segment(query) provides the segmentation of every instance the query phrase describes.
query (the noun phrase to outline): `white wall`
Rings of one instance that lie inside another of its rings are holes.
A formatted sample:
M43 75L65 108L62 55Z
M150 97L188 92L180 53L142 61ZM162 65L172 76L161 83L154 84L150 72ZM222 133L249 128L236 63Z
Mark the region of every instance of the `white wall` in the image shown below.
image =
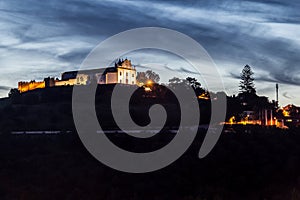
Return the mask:
M136 71L134 69L130 69L118 68L118 83L129 84L136 84Z

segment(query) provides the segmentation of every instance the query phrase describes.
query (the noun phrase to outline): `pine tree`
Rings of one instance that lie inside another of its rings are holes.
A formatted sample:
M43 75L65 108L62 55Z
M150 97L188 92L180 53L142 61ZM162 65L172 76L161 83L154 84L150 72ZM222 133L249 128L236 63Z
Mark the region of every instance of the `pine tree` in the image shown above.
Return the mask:
M239 87L240 87L240 92L243 93L252 94L256 94L256 90L254 85L254 81L253 74L254 74L250 66L248 65L246 65L242 71L241 76L240 74L241 79Z

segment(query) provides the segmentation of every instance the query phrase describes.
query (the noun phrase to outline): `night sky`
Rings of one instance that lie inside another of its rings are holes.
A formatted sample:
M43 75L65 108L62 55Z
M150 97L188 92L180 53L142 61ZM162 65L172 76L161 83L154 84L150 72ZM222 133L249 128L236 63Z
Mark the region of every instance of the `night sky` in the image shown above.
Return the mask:
M28 0L1 0L0 5L0 96L6 96L10 88L17 87L18 80L41 80L45 77L52 76L59 77L62 72L76 69L91 50L99 43L109 37L122 31L134 28L151 26L169 28L184 33L196 40L206 49L217 65L223 77L226 92L229 96L238 92L239 75L244 65L249 64L255 73L255 83L259 95L267 96L271 99L275 99L275 84L280 83L280 105L285 105L289 103L300 105L300 94L299 90L300 80L300 1L296 0L279 1L275 0L271 1L236 1L230 0L220 1L216 0L202 1L99 1L94 0L82 1L74 1L52 0L48 1ZM145 66L151 57L153 63L161 63L160 56L155 53L148 52L147 54L139 53L131 57L133 64ZM170 66L176 65L176 59L164 58L163 66ZM179 69L185 72L183 64ZM162 77L162 80L166 80L170 77ZM146 62L145 55L149 56Z

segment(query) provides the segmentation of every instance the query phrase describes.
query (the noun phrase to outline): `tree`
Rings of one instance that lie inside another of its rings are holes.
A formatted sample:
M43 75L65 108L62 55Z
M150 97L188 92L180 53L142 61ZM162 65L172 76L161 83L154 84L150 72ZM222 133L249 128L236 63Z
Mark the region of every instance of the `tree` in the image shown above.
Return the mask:
M201 83L198 82L196 78L188 77L186 79L189 83L191 87L192 85L193 89L201 88Z
M150 80L153 83L157 83L161 80L160 79L159 75L151 70L147 70L146 72L138 72L137 75L137 82L144 85L148 83Z
M19 90L15 88L12 88L9 93L8 95L10 99L13 104L21 103L21 96Z
M206 92L201 86L201 83L197 81L197 79L196 78L188 77L186 79L188 83L194 90L197 96L202 95L203 93L207 93Z
M199 96L203 94L208 93L206 90L201 87L201 83L199 82L198 82L196 78L188 77L185 79L181 79L177 77L173 77L172 79L169 79L169 83L168 85L173 88L176 88L176 86L181 85L186 86L187 89L191 88L190 87L194 90L196 94L196 96ZM187 86L191 86L189 87ZM205 96L207 96L206 94Z
M146 72L146 76L148 79L149 80L150 80L155 83L157 83L161 80L160 79L159 75L151 70L147 70Z
M185 85L186 87L187 83L187 80L185 79L181 79L177 77L174 77L170 79L169 80L168 86L172 88L176 88L176 86L181 85Z
M256 90L254 85L254 81L253 74L254 74L250 66L248 65L246 65L242 71L241 76L240 74L241 79L239 87L240 87L240 91L241 93L252 94L256 94Z
M18 89L14 88L12 88L9 92L8 96L12 98L19 95L20 93Z
M172 77L174 78L169 79L169 84L180 84L184 82L184 79L181 79L177 77Z
M145 85L147 82L146 73L144 72L137 72L137 76L136 77L138 84Z

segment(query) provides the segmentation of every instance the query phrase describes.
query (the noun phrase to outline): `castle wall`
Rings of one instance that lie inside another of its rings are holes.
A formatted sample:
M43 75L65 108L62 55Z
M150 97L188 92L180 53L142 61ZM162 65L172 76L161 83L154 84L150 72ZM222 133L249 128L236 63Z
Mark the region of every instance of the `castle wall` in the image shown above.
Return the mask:
M69 86L75 85L76 81L76 79L71 79L67 80L63 80L55 81L55 86L66 86L71 85Z
M117 72L108 72L106 75L106 79L105 83L107 84L111 84L118 83L118 79Z
M32 81L30 82L19 82L18 85L18 89L21 93L24 92L31 90L37 89L39 88L43 88L47 87L45 85L45 81L39 82Z
M95 73L95 79L96 79L98 84L106 84L106 75L105 75L101 73L97 73L96 75Z
M90 80L90 76L86 74L79 74L78 72L76 79L76 84L79 85L85 85L89 84Z

